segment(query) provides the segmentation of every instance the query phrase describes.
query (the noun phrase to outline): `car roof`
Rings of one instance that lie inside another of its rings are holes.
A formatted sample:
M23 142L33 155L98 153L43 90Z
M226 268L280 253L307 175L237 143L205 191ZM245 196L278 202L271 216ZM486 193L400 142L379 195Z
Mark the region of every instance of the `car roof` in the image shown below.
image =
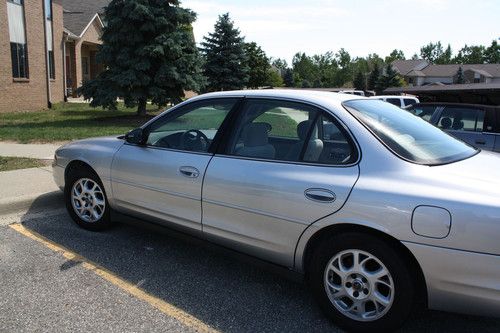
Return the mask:
M276 98L293 99L316 103L322 105L336 102L340 103L348 100L359 99L367 99L366 97L355 95L345 94L333 92L293 89L262 89L258 90L240 90L216 92L206 93L192 98L192 100L196 99L200 99L222 97L243 97Z
M377 95L369 97L374 99L381 98L400 98L415 99L419 99L415 96L411 96L397 95Z

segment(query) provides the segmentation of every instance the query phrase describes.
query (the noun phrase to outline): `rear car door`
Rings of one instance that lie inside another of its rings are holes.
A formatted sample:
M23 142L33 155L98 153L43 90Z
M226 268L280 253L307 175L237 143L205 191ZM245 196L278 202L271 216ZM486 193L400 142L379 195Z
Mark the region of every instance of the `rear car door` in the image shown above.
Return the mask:
M346 129L335 119L319 108L296 102L265 99L248 99L236 117L234 124L224 138L225 145L221 147L211 161L206 173L203 190L203 232L206 237L237 249L285 266L292 267L295 247L300 236L307 226L319 219L335 212L342 207L357 179L359 172L357 164L359 153L354 141Z
M437 126L442 129L461 140L475 147L487 150L493 150L495 142L495 135L486 131L488 127L492 126L491 121L485 110L481 108L469 106L460 106L445 106L442 111L437 122Z
M238 100L234 98L210 99L189 103L174 110L155 120L144 128L148 141L140 145L127 143L122 146L113 159L111 174L114 203L120 211L149 218L163 224L171 224L201 231L201 195L203 178L207 166L213 155L211 149L218 130L229 112Z

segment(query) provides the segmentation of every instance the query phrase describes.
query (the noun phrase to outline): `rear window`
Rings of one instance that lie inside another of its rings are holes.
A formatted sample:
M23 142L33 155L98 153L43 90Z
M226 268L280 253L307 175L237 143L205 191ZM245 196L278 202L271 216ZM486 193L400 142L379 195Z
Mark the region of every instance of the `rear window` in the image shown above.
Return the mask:
M375 100L351 100L343 103L344 107L350 112L366 127L389 149L398 156L411 162L428 165L435 165L449 163L464 159L474 155L479 151L474 148L456 139L420 118L415 116L408 112L403 112L398 108L390 104Z
M461 107L445 107L441 114L440 118L438 122L438 127L445 130L470 131L481 132L483 131L484 125L485 112L483 110L471 108Z
M429 122L431 118L436 109L436 106L425 106L417 105L409 108L407 110L413 114Z

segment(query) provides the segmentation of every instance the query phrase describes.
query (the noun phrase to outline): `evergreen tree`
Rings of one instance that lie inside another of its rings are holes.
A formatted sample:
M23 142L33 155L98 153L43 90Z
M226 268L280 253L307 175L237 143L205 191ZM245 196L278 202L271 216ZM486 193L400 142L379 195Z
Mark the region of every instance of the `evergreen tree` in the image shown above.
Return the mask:
M269 77L269 70L270 66L269 61L264 51L254 42L249 43L245 43L244 48L246 53L247 61L247 66L249 69L248 75L249 74L248 82L247 86L250 88L256 88L264 86L267 82Z
M456 83L458 84L462 84L466 81L465 80L463 71L462 66L460 66L457 71L456 78Z
M292 69L288 68L287 68L284 73L283 78L284 83L286 87L293 87L294 85L294 77Z
M353 81L353 85L356 90L365 90L365 81L363 73L360 71L358 71Z
M380 75L380 71L379 67L377 63L375 63L373 69L370 74L368 78L367 89L370 90L375 90L376 85L378 80L379 80Z
M379 77L375 86L375 90L377 94L381 94L384 90L390 87L399 87L404 85L404 82L401 77L397 74L395 70L393 69L391 64L389 64L386 69L385 73Z
M215 91L241 89L246 86L248 79L248 74L247 59L244 48L244 38L240 36L240 31L234 27L234 22L230 20L229 13L220 15L214 27L214 32L207 35L201 44L203 53L205 58L204 69L204 73L208 80L207 87L207 91Z
M187 9L181 8L178 0L112 0L105 9L106 24L103 29L102 42L98 55L100 61L106 65L105 70L95 79L87 82L77 91L87 99L91 99L91 107L102 106L106 108L116 108L117 97L122 97L128 107L138 106L138 114L145 115L148 98L155 104L164 105L169 101L178 102L184 95L184 90L199 90L202 80L201 69L201 62L192 32L191 25L195 18L195 13Z

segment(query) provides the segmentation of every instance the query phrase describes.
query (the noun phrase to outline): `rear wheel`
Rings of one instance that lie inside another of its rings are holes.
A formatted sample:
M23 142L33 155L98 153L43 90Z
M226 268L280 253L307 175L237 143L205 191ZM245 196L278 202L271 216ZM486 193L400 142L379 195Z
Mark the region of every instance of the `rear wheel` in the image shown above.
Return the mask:
M110 214L110 210L104 188L98 176L93 171L86 169L76 169L71 171L67 178L65 188L65 199L68 212L74 221L81 227L93 231L102 230L111 226Z
M310 286L321 307L330 318L339 326L349 331L363 332L385 330L393 330L401 326L410 313L414 304L415 288L409 269L403 260L392 247L376 237L366 234L353 232L341 234L325 239L315 250L309 268L309 280Z

